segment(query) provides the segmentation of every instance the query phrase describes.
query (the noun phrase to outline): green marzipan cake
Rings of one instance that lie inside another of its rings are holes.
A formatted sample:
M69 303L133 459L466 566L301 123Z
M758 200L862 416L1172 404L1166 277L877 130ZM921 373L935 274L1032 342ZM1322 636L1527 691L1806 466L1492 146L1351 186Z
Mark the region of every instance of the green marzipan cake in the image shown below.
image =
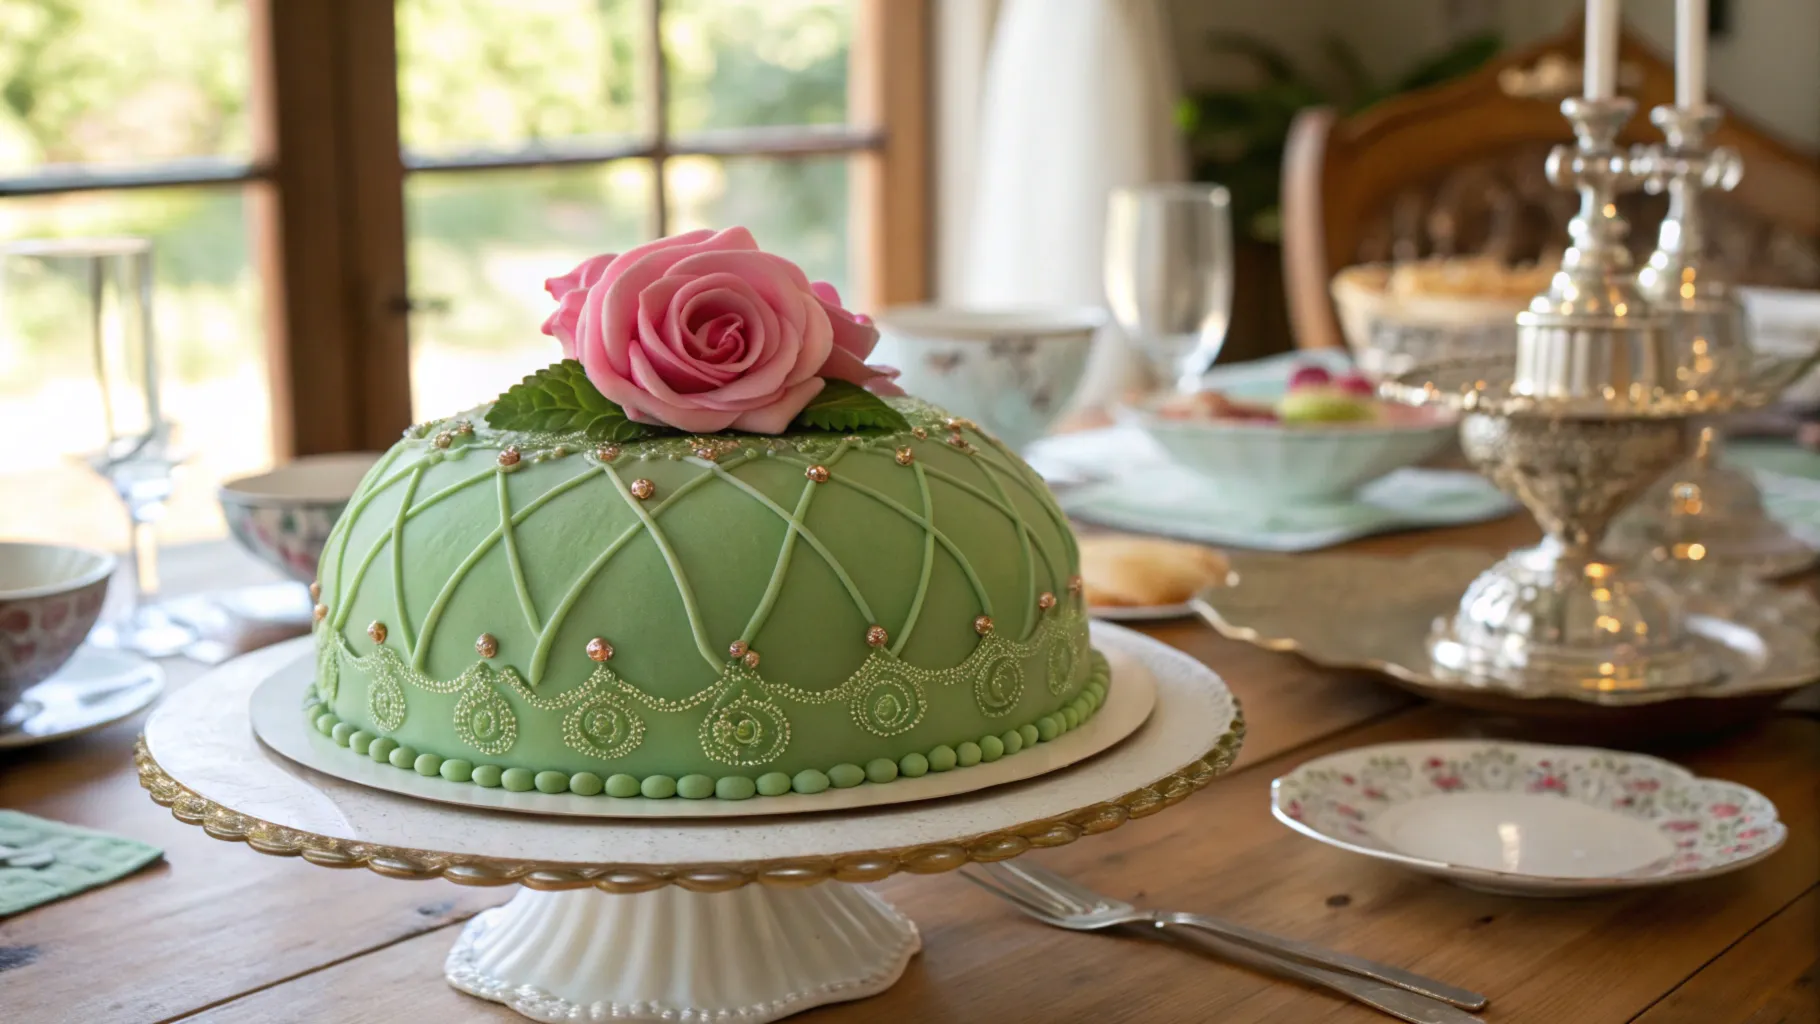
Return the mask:
M318 572L317 679L305 712L334 741L381 762L458 782L589 795L739 799L873 783L989 762L1074 729L1102 705L1109 680L1104 658L1089 648L1074 536L1041 479L1011 451L973 426L914 399L890 400L913 428L901 433L668 436L599 447L575 436L492 431L478 413L412 428L368 473L326 544Z

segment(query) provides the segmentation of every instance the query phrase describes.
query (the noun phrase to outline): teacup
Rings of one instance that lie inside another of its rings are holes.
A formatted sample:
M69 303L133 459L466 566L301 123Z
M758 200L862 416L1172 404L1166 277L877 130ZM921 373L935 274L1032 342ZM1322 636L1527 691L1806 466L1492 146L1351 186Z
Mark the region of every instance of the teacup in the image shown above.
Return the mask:
M921 305L889 307L875 318L882 337L872 360L900 368L899 384L908 392L976 422L1013 449L1020 450L1043 435L1070 402L1081 383L1094 337L1107 318L1102 309L1074 307L991 310Z
M103 552L62 545L0 541L0 721L6 720L26 690L52 675L72 656L91 630L102 609L108 584L117 562L115 556Z
M263 474L230 480L222 484L218 496L232 536L251 554L301 583L314 581L321 552L331 529L361 481L380 455L374 451L306 456Z

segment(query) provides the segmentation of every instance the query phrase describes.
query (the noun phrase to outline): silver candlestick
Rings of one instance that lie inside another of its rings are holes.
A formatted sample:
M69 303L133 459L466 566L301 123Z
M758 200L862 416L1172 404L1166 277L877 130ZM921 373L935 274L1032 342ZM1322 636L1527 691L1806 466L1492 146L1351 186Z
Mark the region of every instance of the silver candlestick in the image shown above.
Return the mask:
M1748 351L1743 309L1728 280L1706 264L1701 194L1711 189L1731 191L1743 176L1742 158L1727 147L1708 148L1705 141L1724 117L1721 108L1710 105L1692 109L1660 106L1651 111L1651 121L1663 131L1666 143L1655 151L1644 186L1652 192L1667 192L1670 206L1660 228L1656 248L1637 275L1640 290L1657 311L1671 318L1673 334L1685 361L1685 383L1698 386L1712 375L1734 381Z
M1688 453L1687 419L1728 407L1732 391L1684 381L1665 317L1654 311L1641 289L1624 239L1628 228L1615 201L1657 172L1658 155L1646 149L1619 150L1614 140L1635 109L1628 99L1574 99L1562 103L1578 142L1552 151L1546 165L1551 183L1580 192L1580 210L1569 226L1572 243L1551 283L1517 319L1516 355L1418 369L1385 387L1390 397L1413 403L1443 402L1465 412L1461 444L1480 470L1532 510L1548 537L1535 547L1514 551L1475 580L1453 614L1438 621L1428 645L1435 666L1470 683L1541 696L1692 688L1714 683L1724 675L1723 654L1689 628L1680 599L1662 578L1601 557L1598 549L1612 516Z
M1635 109L1630 100L1569 98L1561 106L1579 142L1576 146L1556 146L1547 159L1547 176L1552 185L1580 192L1580 210L1567 227L1572 241L1549 285L1518 317L1516 364L1511 390L1514 394L1580 408L1595 415L1624 411L1675 388L1674 359L1667 342L1666 321L1649 307L1638 285L1626 241L1629 226L1617 211L1616 198L1643 185L1653 171L1653 154L1640 147L1620 151L1614 140Z
M1706 261L1700 197L1705 191L1733 189L1744 173L1741 157L1728 147L1709 147L1706 141L1724 117L1720 107L1709 105L1691 109L1668 106L1655 107L1650 118L1666 135L1646 187L1669 194L1669 208L1655 250L1638 274L1638 287L1653 307L1667 317L1684 384L1694 387L1747 387L1754 357L1747 337L1744 310L1728 279ZM1674 581L1697 591L1720 611L1749 594L1751 578L1780 576L1811 565L1817 553L1765 513L1760 492L1748 474L1723 463L1721 433L1714 422L1698 424L1700 441L1692 458L1668 474L1615 523L1607 547L1614 556L1647 559ZM1745 405L1762 404L1774 395L1748 396Z

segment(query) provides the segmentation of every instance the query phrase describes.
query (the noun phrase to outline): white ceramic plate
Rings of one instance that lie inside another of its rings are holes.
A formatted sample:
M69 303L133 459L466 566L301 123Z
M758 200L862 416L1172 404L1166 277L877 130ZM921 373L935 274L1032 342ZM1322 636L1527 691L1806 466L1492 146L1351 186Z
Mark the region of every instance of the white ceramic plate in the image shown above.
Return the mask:
M301 712L302 697L314 674L314 656L308 647L254 689L250 711L254 732L267 746L295 762L336 778L406 796L469 807L531 814L605 818L699 819L806 813L872 807L940 798L1033 778L1099 754L1141 728L1156 702L1156 684L1148 669L1129 652L1134 637L1147 644L1148 638L1118 628L1094 625L1093 642L1109 661L1113 680L1105 703L1084 727L995 762L876 785L868 784L811 795L791 794L740 801L627 798L508 791L424 776L356 755L309 726Z
M1295 830L1330 845L1446 878L1466 887L1510 895L1571 896L1676 883L1735 871L1770 855L1787 837L1773 804L1756 791L1727 781L1697 778L1679 766L1648 756L1594 748L1464 740L1387 744L1344 751L1309 762L1272 782L1272 810L1277 818Z
M0 731L0 749L22 748L60 740L97 730L125 719L149 706L164 689L164 670L154 662L134 654L85 644L52 676L28 690L24 696L25 716L17 725Z
M1093 606L1088 609L1089 615L1094 618L1116 622L1137 622L1160 621L1196 615L1194 607L1188 601L1173 604L1142 606Z

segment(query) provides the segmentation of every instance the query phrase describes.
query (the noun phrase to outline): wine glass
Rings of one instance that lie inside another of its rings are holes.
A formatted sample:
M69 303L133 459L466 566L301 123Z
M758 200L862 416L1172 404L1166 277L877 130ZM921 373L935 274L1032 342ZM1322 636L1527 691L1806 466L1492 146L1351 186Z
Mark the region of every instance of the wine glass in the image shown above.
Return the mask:
M1194 391L1219 354L1228 329L1232 296L1232 241L1228 191L1218 184L1164 184L1117 188L1109 196L1105 251L1105 286L1109 305L1118 323L1148 363L1154 379L1174 379L1179 391Z
M112 484L128 515L132 596L126 609L103 622L90 637L95 643L161 658L180 652L198 638L195 629L170 617L158 603L159 584L156 529L173 487L173 470L180 460L171 449L171 425L161 410L152 303L152 245L147 238L121 237L23 241L11 243L0 249L6 256L53 262L73 273L87 291L92 365L103 417L103 445L83 461Z

